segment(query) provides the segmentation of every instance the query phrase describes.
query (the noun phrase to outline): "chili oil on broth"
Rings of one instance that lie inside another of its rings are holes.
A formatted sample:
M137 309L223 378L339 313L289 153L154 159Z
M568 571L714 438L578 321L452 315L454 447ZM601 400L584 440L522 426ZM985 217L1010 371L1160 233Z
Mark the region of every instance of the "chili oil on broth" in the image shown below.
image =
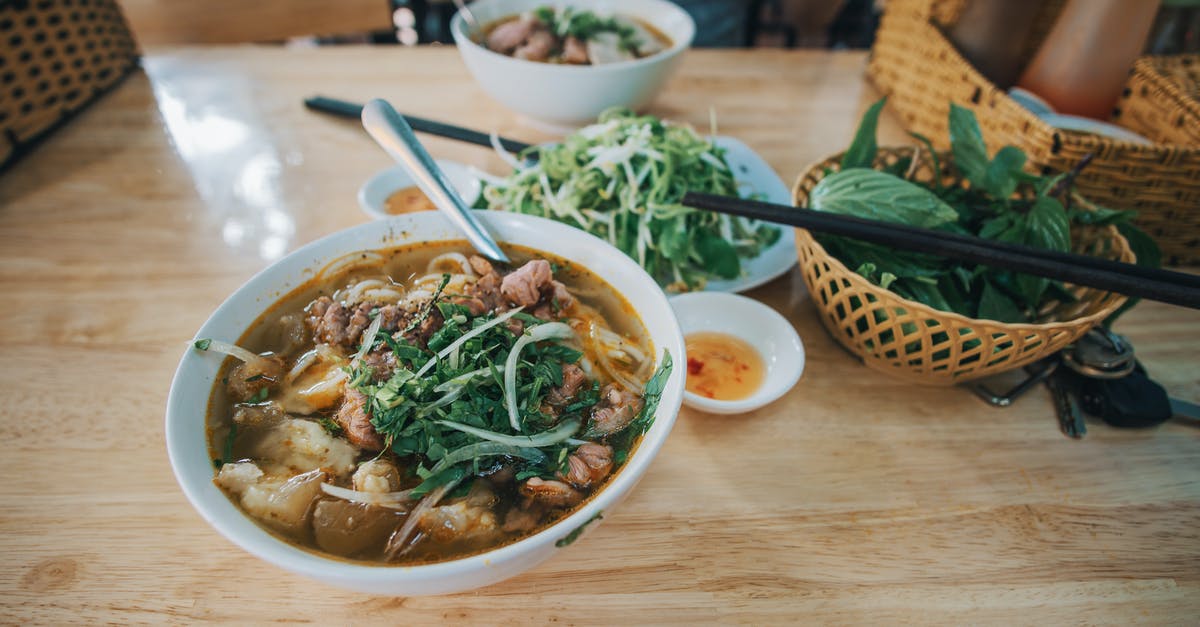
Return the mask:
M322 296L331 296L347 285L369 278L393 278L401 286L425 274L429 262L443 253L455 252L470 256L474 252L464 240L412 244L366 253L354 253L334 260L310 279L275 302L238 338L238 345L260 354L276 351L286 343L282 320L288 316L303 315L305 306ZM321 493L310 508L305 530L293 534L271 527L244 510L237 497L221 489L231 501L261 528L282 541L322 557L363 565L388 566L411 566L459 559L505 546L546 530L586 504L616 477L641 444L642 436L634 437L623 460L577 504L554 513L553 517L527 532L505 534L499 541L456 546L452 552L438 554L437 547L427 546L396 561L384 561L374 550L344 556L317 546L311 529L313 510L322 502L343 500ZM565 284L579 302L599 313L612 331L632 342L654 361L654 345L632 304L604 280L586 268L549 253L522 246L506 244L502 246L512 260L510 271L535 258L545 259L557 267L553 277ZM209 399L207 413L208 450L214 462L223 459L236 405L224 385L230 373L240 362L229 356L221 365ZM389 524L394 531L405 517L383 507L356 505L363 530ZM248 453L258 441L240 437L235 438L229 460L254 460ZM283 354L289 362L315 346L310 333L304 343ZM516 507L515 482L505 494L496 494L506 506ZM386 455L359 450L357 463ZM336 405L329 411L299 418L328 418L337 409ZM584 355L596 364L596 357L584 341ZM412 478L401 487L408 488L421 482ZM600 375L601 386L612 378ZM636 380L644 388L647 376Z

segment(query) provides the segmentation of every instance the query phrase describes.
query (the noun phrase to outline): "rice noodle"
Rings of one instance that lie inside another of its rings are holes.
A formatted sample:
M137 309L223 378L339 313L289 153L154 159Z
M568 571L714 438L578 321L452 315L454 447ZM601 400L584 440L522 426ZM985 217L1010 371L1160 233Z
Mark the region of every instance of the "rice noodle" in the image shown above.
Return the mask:
M397 303L404 298L404 292L397 284L379 279L365 279L350 286L337 291L333 294L333 299L350 306L364 302Z
M640 393L641 389L637 384L630 380L613 367L606 354L606 351L599 346L600 342L596 336L598 327L594 322L589 321L589 337L593 343L593 351L601 368L617 383L628 391L636 393Z
M457 264L458 271L450 274L460 274L473 278L477 276L465 255L458 252L449 252L434 257L427 265L427 272L434 273L451 272L441 268L447 261L451 261Z

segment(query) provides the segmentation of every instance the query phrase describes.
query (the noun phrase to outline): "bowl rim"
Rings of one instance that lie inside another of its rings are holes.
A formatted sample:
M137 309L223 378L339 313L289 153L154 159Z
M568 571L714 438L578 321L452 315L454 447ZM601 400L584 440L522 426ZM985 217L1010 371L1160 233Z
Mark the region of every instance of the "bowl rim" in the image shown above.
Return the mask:
M614 73L633 68L655 64L673 57L690 47L695 38L696 28L694 19L682 7L666 0L637 0L640 6L654 6L672 12L683 18L686 26L686 36L674 40L669 48L642 58L601 65L556 64L525 60L498 53L476 42L467 34L461 10L455 12L450 22L451 33L457 47L461 48L466 44L471 48L477 50L502 63L513 64L512 67L541 67L544 72L557 73L563 76L581 76L599 73ZM503 2L506 0L477 0L473 5L484 5ZM574 3L555 0L554 6L566 6Z
M657 455L677 419L683 396L683 337L665 294L635 262L602 240L583 231L539 216L479 211L479 219L517 228L530 227L549 238L574 237L606 251L619 275L653 288L648 291L651 302L630 303L644 321L643 311L651 309L663 312L669 336L652 338L660 357L669 352L676 364L664 388L654 422L616 476L569 515L531 535L490 550L450 560L416 565L392 565L344 560L293 545L261 527L222 492L219 501L204 493L207 488L214 488L212 467L192 481L187 478L200 472L183 465L187 448L203 445L208 459L207 442L184 442L185 421L196 416L207 424L207 404L202 408L181 406L184 389L197 383L183 380L185 370L202 358L188 342L172 380L165 413L165 436L169 460L176 480L192 507L220 534L249 553L286 570L352 589L362 589L354 584L369 581L373 585L401 585L519 563L520 558L584 528L619 501L635 486ZM256 273L222 302L194 335L206 338L205 332L230 317L243 302L254 303L254 320L296 286L279 286L292 264L311 269L365 248L350 245L362 236L400 234L394 243L380 244L376 248L461 239L457 236L407 239L410 233L439 228L451 232L447 218L439 212L422 212L371 221L321 237L297 249ZM203 398L209 399L214 381L203 381ZM333 254L319 252L331 246L340 252ZM524 566L501 578L518 575ZM410 594L397 588L396 594ZM539 250L537 246L519 245Z

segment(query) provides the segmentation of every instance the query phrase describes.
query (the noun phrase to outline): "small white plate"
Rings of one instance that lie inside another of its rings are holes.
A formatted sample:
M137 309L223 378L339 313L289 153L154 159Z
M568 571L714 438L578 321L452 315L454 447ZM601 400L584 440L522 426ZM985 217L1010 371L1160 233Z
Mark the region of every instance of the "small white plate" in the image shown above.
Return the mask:
M705 331L725 333L746 341L760 354L766 364L766 374L763 383L755 393L745 399L726 401L707 398L688 391L684 393L684 404L707 413L720 414L746 413L760 408L778 399L795 385L803 373L805 362L804 346L798 334L787 319L771 308L750 298L734 294L714 292L696 292L671 297L670 302L685 338L688 334Z
M790 189L765 160L740 140L726 136L717 136L714 143L727 151L725 157L732 170L741 195L775 203L792 205L792 198ZM742 292L759 286L787 272L796 264L798 256L791 227L779 226L782 231L780 239L776 243L762 251L758 256L748 260L742 260L743 274L740 278L726 280L714 279L707 283L705 290L717 292Z
M790 205L792 201L789 188L765 160L740 140L726 136L716 136L714 143L726 151L725 158L732 170L741 195L770 202ZM723 292L742 292L759 286L789 271L797 261L797 252L791 227L779 226L782 231L778 241L764 250L755 258L742 260L743 275L735 279L713 279L708 281L704 291ZM359 189L358 200L361 208L375 219L391 217L384 211L384 201L395 191L415 184L401 165L379 172ZM468 205L473 204L481 192L482 183L467 166L456 162L438 159L438 163Z
M398 190L417 185L404 166L398 165L377 173L361 186L358 192L358 203L364 212L376 219L385 219L393 216L385 211L385 200ZM464 165L455 161L436 159L437 163L466 204L470 206L477 200L481 192L481 181Z

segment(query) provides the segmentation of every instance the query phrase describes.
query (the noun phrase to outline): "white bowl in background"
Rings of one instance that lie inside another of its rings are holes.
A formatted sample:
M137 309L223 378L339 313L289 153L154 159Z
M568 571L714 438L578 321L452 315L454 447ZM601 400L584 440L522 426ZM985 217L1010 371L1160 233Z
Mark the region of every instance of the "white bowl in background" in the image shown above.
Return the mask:
M235 544L272 564L330 585L368 593L396 595L440 594L476 588L509 578L535 566L560 550L555 544L578 531L591 531L599 522L598 515L607 512L629 492L645 472L671 430L680 406L684 388L683 338L671 307L661 289L638 265L605 242L578 229L535 216L480 211L477 215L498 241L517 244L559 256L585 266L620 292L633 306L650 334L660 361L665 350L677 364L665 386L654 422L626 463L601 491L560 521L520 541L468 557L428 565L400 566L365 565L322 556L276 538L248 517L213 483L214 471L207 443L206 423L207 405L222 359L217 355L186 349L173 379L166 409L166 441L171 464L184 493L203 518ZM421 212L368 223L344 230L302 247L260 272L230 296L201 327L196 336L236 341L263 312L283 296L312 278L312 273L349 254L419 242L463 240L456 228L439 212Z
M670 300L683 334L706 331L724 333L744 340L756 350L765 362L766 372L762 385L749 397L736 400L720 400L708 398L685 390L684 401L688 406L707 413L718 414L746 413L760 408L778 399L796 384L803 372L805 364L805 353L802 341L789 321L773 309L753 299L735 294L716 292L695 292L673 296Z
M377 173L360 187L357 196L360 208L373 218L385 219L393 216L386 211L386 199L401 189L414 186L417 184L405 166L397 165ZM481 192L482 184L479 178L465 165L450 160L436 159L438 165L467 206L471 206L478 198Z
M478 0L470 4L470 10L482 24L551 4L558 6L572 6L608 14L620 14L640 19L653 26L671 39L672 45L665 51L632 61L594 66L580 66L527 61L496 53L471 40L461 14L455 14L450 26L452 35L464 62L475 79L489 95L511 109L537 122L558 127L571 127L595 120L602 111L614 106L624 106L636 110L648 105L667 80L694 38L695 24L689 14L678 6L665 0L598 0L587 2L577 0L572 2L539 0Z

